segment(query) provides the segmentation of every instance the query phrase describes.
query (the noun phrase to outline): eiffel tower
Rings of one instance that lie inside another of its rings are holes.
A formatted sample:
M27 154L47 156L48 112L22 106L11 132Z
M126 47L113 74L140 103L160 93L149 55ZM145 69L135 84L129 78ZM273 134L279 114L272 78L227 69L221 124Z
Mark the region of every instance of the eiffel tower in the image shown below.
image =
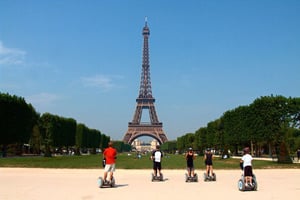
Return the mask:
M147 24L147 20L145 20L145 25L142 34L144 38L143 50L142 69L140 86L139 95L136 101L136 108L132 122L128 122L128 129L124 137L123 141L130 144L137 138L143 136L149 136L157 140L161 144L168 140L163 130L163 123L159 121L155 109L154 103L156 99L152 95L151 83L150 76L149 53L148 38L149 40L150 30ZM146 108L149 112L150 122L147 123L141 122L142 112Z

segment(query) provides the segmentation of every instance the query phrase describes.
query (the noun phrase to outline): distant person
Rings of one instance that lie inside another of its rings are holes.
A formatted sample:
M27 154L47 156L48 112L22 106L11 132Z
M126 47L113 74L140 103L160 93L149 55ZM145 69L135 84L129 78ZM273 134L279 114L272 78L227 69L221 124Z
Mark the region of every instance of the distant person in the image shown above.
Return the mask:
M194 162L193 162L195 158L195 156L194 152L192 148L189 148L187 154L186 152L185 157L187 164L187 169L189 178L190 177L194 177Z
M300 155L300 148L298 148L297 153L297 159L299 160L297 160L299 163Z
M210 173L212 177L213 175L213 155L210 148L208 148L205 153L204 158L205 163L206 167L206 176L209 177Z
M159 172L159 176L162 176L161 175L161 167L162 169L161 163L163 155L162 150L161 152L160 147L161 146L157 145L155 150L153 152L152 150L151 159L153 161L153 165L154 175L156 177L158 176L157 173L158 172Z
M244 151L244 155L242 157L240 162L243 163L243 167L245 180L245 186L251 186L252 188L252 178L253 174L252 169L252 161L253 159L251 155L250 156L250 151L249 147L245 147L247 148L244 148L243 153Z
M104 174L104 181L107 182L108 182L107 179L108 172L110 174L109 181L111 181L113 177L113 172L115 171L115 167L117 152L115 148L113 148L113 142L109 142L108 144L108 148L105 149L103 153L103 157L105 161Z

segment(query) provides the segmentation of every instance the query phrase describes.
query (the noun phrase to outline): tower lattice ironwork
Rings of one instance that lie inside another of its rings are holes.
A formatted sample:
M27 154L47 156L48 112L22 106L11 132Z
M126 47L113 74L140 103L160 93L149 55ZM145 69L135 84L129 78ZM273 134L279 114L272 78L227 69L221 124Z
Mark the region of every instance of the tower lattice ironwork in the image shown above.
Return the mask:
M145 20L145 25L142 34L144 39L143 44L143 48L142 69L140 87L138 98L136 100L136 108L132 122L128 122L128 129L124 137L123 141L130 144L137 138L141 136L149 136L156 139L160 144L164 143L168 140L166 135L163 130L163 123L159 122L154 105L155 99L152 95L151 81L150 76L149 51L149 46L148 42L150 33L150 30L147 24L147 20ZM150 122L146 123L142 122L141 123L142 113L144 109L149 111Z

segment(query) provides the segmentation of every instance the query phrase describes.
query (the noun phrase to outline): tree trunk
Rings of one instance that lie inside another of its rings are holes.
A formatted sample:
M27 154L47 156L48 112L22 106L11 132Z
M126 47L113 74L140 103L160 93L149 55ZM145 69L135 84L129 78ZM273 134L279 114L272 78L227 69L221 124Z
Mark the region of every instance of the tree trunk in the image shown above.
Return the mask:
M50 149L50 145L46 143L45 148L45 152L44 157L52 157L52 154Z
M251 139L251 153L252 157L254 154L253 143Z
M285 142L281 142L280 146L279 147L278 162L279 163L285 163L289 164L292 163L292 160L290 156L286 145Z
M269 141L268 146L269 150L268 148L269 153L269 157L272 158L272 154L273 152L271 144L271 141L270 143Z

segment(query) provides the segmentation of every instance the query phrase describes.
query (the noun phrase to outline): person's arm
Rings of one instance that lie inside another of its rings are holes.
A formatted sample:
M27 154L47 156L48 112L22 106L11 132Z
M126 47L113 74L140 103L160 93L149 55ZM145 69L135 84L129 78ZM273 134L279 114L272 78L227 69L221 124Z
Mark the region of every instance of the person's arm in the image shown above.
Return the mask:
M240 160L240 167L242 171L243 169L243 162L244 161Z
M150 159L153 160L154 156L154 150L151 154Z
M106 148L103 152L103 159L107 158L106 157Z

